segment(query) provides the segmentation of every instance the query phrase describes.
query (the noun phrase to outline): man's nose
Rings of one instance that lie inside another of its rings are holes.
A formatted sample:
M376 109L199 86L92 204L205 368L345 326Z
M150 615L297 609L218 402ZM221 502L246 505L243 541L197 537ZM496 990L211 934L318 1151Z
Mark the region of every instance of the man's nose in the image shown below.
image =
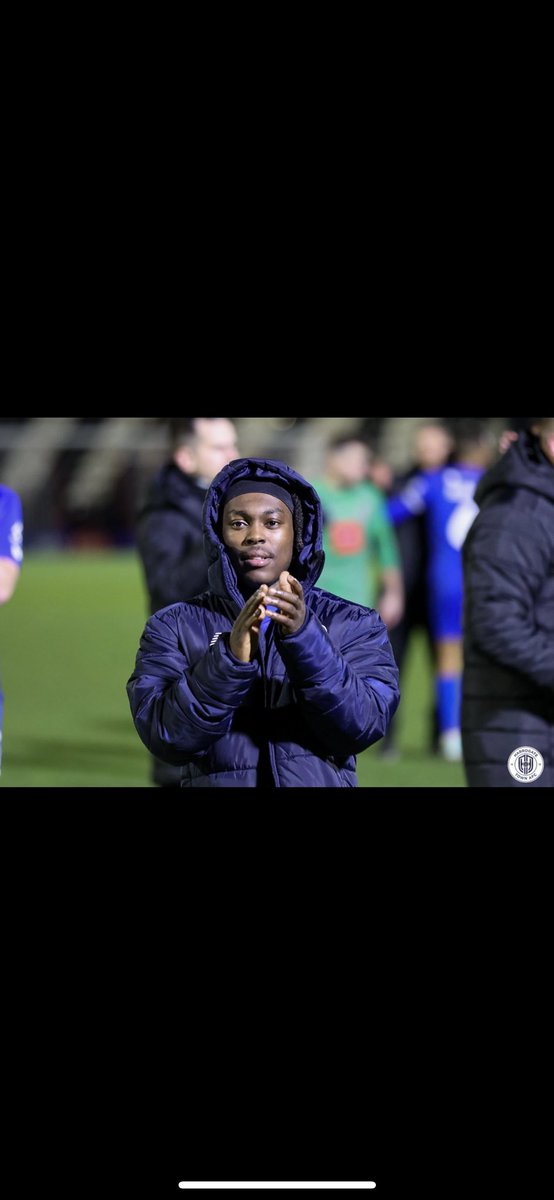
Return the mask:
M263 526L259 526L252 525L249 530L244 542L247 544L265 542L265 538Z

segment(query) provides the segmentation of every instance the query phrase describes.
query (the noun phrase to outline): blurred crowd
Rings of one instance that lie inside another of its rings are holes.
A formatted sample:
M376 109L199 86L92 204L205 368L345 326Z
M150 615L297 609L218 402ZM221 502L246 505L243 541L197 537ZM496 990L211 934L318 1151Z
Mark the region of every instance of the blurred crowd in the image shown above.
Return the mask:
M20 495L25 509L27 549L130 547L134 546L136 512L153 476L163 465L171 451L174 418L149 417L139 418L80 417L68 418L0 418L0 481ZM398 476L411 468L413 431L420 418L264 418L232 418L241 454L279 458L310 479L320 476L327 446L336 435L354 432L370 443L373 453L390 466L386 469ZM485 419L497 437L504 424L501 418ZM517 428L506 420L505 428Z

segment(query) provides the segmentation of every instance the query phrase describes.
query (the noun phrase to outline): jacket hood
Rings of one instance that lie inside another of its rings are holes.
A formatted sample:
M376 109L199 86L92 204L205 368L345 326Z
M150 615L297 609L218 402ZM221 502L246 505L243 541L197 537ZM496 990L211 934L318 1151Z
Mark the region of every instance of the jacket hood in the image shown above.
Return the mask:
M304 517L303 548L299 554L295 552L290 569L303 585L305 591L309 591L316 583L322 572L325 560L323 548L323 519L321 502L314 488L294 470L282 462L264 459L245 458L233 461L222 470L214 480L207 494L203 512L203 526L205 549L209 565L209 588L218 595L234 599L241 609L244 604L244 598L239 590L237 576L220 535L220 514L223 499L232 483L241 479L259 479L262 493L264 480L286 488L299 497Z
M542 451L538 437L528 433L520 438L491 470L487 472L478 485L475 496L476 502L481 508L485 501L489 501L493 492L499 489L526 489L554 501L554 468Z

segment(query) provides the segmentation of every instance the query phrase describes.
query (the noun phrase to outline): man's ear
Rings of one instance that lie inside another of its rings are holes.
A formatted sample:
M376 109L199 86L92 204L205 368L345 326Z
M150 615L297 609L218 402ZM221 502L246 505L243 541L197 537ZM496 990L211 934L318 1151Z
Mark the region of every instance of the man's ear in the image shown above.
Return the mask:
M183 445L176 450L174 454L174 460L177 466L186 474L194 474L196 466L196 458L191 448L187 445Z

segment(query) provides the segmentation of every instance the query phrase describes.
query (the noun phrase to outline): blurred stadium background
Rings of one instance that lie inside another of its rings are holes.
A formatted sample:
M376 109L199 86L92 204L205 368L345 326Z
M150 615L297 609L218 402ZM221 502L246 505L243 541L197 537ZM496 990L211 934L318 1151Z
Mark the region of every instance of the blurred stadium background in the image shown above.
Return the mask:
M0 418L0 482L21 494L25 515L25 564L15 599L0 613L0 666L5 690L3 787L99 786L150 787L148 757L132 726L125 690L147 614L145 589L134 545L135 511L150 479L169 454L168 418L78 418ZM241 453L284 459L308 478L319 475L328 438L347 431L363 432L396 471L410 466L410 434L421 418L232 418L237 424ZM432 678L426 649L416 637L411 650L404 684L400 723L401 761L383 763L375 747L360 759L360 784L366 786L465 787L462 768L439 761L420 748L427 745L426 723L431 702ZM496 434L513 418L483 418Z

